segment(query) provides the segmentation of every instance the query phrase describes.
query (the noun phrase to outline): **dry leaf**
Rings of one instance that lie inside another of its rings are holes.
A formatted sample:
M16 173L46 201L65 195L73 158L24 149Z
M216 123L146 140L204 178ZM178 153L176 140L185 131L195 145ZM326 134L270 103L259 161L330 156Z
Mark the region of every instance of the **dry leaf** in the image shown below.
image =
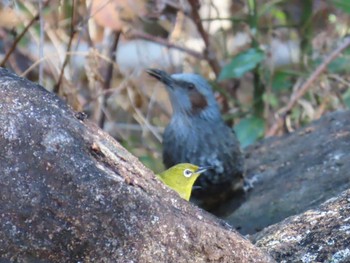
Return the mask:
M146 11L146 0L92 0L92 6L91 13L93 18L98 25L120 31L124 31L128 29L129 25L132 24L138 20L138 18L144 15Z

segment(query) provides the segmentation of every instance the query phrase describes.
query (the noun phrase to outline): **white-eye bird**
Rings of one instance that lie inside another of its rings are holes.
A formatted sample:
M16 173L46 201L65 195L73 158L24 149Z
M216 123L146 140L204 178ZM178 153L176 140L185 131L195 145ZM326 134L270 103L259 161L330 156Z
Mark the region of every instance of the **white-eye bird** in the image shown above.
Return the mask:
M193 185L196 180L200 175L202 173L211 167L199 167L195 165L188 163L180 163L157 175L160 180L169 187L176 191L183 199L189 201L191 194Z

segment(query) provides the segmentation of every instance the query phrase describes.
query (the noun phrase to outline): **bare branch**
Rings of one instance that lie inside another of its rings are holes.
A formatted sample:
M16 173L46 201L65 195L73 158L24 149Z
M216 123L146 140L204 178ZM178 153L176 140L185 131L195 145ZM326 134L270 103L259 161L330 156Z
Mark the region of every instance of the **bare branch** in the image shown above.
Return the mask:
M182 51L198 59L205 59L203 55L200 53L196 51L183 47L179 46L175 44L171 43L165 39L158 37L153 36L142 32L135 32L131 34L126 36L129 39L142 39L154 42L164 46Z
M73 0L72 7L71 25L70 32L70 37L69 42L67 48L67 50L63 64L61 70L60 75L58 81L53 90L54 93L58 93L62 81L64 70L68 62L69 58L69 57L67 54L70 51L73 39L76 32L75 25L75 6L76 2L77 1Z
M114 35L114 39L109 52L109 56L112 60L108 62L108 66L107 69L104 83L103 88L105 91L110 89L111 81L113 73L113 69L114 63L116 56L116 51L119 41L121 33L121 31L116 31ZM107 100L109 95L107 94L103 94L102 110L99 121L99 127L103 128L106 117L106 115L104 112L107 106Z
M0 67L4 67L9 58L16 48L19 42L23 37L30 27L38 20L40 16L38 12L37 16L36 14L29 23L24 29L17 37L11 47L9 51L7 52L5 57L0 64Z
M196 26L198 31L200 34L205 44L205 48L204 55L205 59L207 60L214 72L216 76L218 76L220 71L220 66L211 46L207 32L205 31L200 17L198 11L199 4L198 0L188 0L191 6L191 14L190 18L192 19Z

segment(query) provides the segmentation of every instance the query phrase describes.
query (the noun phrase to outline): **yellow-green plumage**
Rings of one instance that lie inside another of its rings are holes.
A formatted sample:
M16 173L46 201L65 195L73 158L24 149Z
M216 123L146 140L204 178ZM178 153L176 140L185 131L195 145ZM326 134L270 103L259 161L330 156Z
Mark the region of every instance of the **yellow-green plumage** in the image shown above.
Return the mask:
M201 173L207 170L207 168L201 167L188 163L182 163L176 165L161 173L157 175L159 179L169 187L176 191L183 199L189 201L191 194L192 188L194 183Z

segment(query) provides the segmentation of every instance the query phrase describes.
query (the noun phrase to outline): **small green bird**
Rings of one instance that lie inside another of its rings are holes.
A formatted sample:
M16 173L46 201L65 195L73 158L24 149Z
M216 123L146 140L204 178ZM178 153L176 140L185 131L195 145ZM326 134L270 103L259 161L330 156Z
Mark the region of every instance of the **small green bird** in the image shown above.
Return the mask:
M159 179L169 187L176 191L183 199L189 201L191 194L192 188L194 183L201 173L203 173L211 167L199 167L195 165L188 163L180 163L157 175Z

